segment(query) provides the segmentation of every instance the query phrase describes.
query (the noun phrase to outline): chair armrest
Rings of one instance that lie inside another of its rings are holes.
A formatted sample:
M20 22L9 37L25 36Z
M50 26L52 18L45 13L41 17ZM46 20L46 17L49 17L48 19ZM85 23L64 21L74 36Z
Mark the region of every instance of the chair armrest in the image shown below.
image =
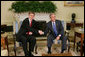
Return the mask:
M65 30L65 36L69 37L67 36L69 36L69 31L67 30Z
M67 33L69 33L69 31L67 30L64 31Z
M16 34L13 34L13 38L15 39L16 38Z

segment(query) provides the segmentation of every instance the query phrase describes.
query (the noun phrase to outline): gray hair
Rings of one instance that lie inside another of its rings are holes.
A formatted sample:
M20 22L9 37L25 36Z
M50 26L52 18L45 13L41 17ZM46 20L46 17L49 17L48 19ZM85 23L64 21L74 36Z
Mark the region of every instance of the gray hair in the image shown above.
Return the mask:
M54 13L52 13L48 16L51 17L51 15L55 14L54 15L56 14Z

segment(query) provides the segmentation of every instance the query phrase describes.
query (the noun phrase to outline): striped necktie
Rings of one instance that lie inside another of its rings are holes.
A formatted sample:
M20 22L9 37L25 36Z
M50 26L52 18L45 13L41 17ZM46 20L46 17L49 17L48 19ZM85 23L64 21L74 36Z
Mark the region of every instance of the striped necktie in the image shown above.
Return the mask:
M55 34L56 37L58 33L56 27L56 25L53 21L53 30Z

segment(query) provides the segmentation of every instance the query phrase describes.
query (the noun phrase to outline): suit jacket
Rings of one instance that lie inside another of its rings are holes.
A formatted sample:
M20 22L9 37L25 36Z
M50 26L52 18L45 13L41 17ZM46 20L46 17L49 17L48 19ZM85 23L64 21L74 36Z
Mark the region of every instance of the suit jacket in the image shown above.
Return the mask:
M31 36L36 36L34 35L38 34L37 25L37 23L34 19L32 22L32 27L30 27L29 22L29 18L26 18L22 23L22 24L17 34L16 35L16 40L19 41L20 41L20 36L28 37L27 36L29 35L25 34L29 31L29 32L33 32L33 35Z
M57 20L55 21L56 25L56 29L58 33L58 36L60 33L63 38L64 34L64 29L60 20ZM52 22L50 20L47 24L47 27L45 31L44 32L44 33L46 36L49 31L49 35L53 35L54 38L58 37L57 36L56 37L52 27Z

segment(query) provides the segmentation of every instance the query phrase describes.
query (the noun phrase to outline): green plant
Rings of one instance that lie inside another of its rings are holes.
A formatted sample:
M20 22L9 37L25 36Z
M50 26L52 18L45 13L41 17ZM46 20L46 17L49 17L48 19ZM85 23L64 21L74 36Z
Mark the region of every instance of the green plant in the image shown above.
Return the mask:
M49 1L40 2L38 1L28 1L30 2L26 1L19 1L12 3L11 8L8 10L14 10L15 13L19 13L31 11L34 12L39 12L50 13L55 12L57 7L51 2Z

